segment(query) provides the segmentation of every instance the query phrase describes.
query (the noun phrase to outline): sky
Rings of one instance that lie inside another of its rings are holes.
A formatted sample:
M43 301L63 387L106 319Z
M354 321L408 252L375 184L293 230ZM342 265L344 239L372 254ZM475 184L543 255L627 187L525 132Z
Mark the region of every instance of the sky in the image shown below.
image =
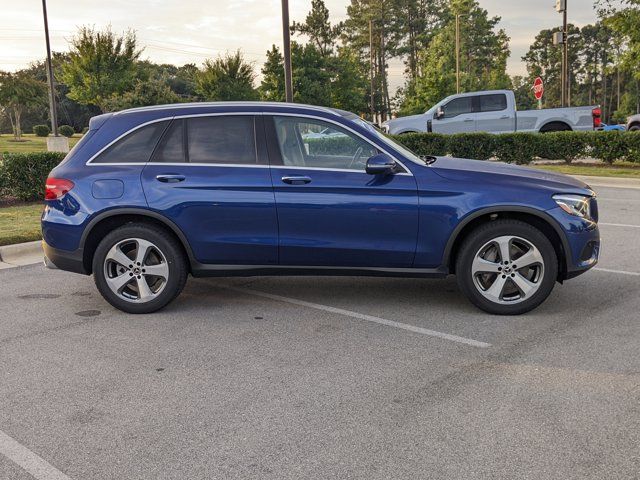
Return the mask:
M201 64L206 58L241 49L247 59L255 64L257 73L265 59L265 52L274 44L280 46L282 42L281 0L108 0L47 0L52 49L56 51L68 50L68 41L81 25L90 25L100 29L110 24L114 31L135 30L141 45L145 47L143 57L156 62L180 65L186 63ZM0 70L13 71L27 66L31 62L45 57L45 51L41 0L0 0ZM492 16L501 16L500 28L504 28L510 38L511 55L508 64L508 73L512 75L527 73L522 59L539 30L560 25L562 16L555 11L555 0L479 0L480 5ZM596 18L592 0L569 0L569 21L579 26L594 22ZM333 22L344 21L349 0L325 0ZM289 0L291 20L303 21L311 6L311 0ZM404 83L402 62L390 62L390 83L394 89Z

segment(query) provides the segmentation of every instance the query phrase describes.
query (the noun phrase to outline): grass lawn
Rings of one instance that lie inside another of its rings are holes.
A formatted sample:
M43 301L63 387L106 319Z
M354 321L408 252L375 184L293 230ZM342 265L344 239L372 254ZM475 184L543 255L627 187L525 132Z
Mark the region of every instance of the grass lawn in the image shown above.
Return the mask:
M23 141L19 142L13 141L13 135L8 134L0 135L0 154L7 152L8 153L17 153L40 152L47 151L46 141L46 137L37 137L33 134L24 134L22 137ZM73 147L78 142L82 135L76 134L71 138L69 139L70 147Z
M40 219L43 209L43 204L26 205L0 208L0 246L37 240L41 239Z
M575 164L533 165L533 167L556 172L573 175L598 176L609 177L632 178L640 179L640 163L617 162L613 165L576 163Z

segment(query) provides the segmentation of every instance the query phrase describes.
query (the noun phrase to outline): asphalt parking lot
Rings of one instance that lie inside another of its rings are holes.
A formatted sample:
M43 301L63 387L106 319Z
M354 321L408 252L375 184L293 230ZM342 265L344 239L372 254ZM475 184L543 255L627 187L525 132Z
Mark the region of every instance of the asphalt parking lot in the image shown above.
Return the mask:
M32 266L0 270L0 479L278 479L381 478L628 479L640 476L640 189L599 188L600 218L604 249L598 269L557 287L548 301L535 311L521 317L493 317L473 308L458 291L454 278L443 280L364 278L255 278L190 280L182 296L165 310L149 316L129 316L113 309L97 294L91 278Z

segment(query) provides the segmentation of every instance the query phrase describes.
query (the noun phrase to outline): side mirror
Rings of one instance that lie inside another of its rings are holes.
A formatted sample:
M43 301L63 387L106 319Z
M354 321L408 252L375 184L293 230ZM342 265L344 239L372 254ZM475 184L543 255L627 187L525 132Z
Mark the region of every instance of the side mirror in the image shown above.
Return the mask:
M444 108L441 106L440 105L437 109L435 114L434 117L436 120L440 120L440 119L444 118L445 114Z
M371 157L367 160L366 167L366 173L371 175L386 174L390 174L394 172L397 165L394 159L386 154L382 153Z

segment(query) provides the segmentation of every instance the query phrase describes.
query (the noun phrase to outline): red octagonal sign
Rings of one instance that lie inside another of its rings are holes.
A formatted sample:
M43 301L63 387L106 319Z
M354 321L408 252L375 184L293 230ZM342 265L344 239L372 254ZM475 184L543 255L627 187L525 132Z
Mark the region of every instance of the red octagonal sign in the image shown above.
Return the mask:
M543 96L544 90L543 80L539 77L537 77L534 82L533 88L535 97L537 100L541 100Z

